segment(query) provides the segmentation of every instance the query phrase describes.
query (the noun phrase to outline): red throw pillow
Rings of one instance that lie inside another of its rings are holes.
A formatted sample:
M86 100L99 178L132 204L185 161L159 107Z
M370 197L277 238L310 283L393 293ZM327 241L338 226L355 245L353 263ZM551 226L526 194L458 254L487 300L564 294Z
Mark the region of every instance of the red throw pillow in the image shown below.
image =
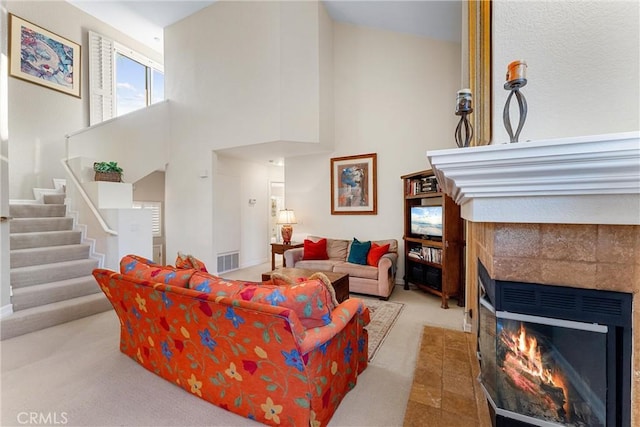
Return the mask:
M386 244L381 246L377 244L372 242L371 247L367 256L367 264L373 266L377 266L380 258L386 253L387 253L390 246L390 244Z
M316 242L306 239L304 241L304 247L303 260L325 260L329 259L327 252L327 239L323 238Z

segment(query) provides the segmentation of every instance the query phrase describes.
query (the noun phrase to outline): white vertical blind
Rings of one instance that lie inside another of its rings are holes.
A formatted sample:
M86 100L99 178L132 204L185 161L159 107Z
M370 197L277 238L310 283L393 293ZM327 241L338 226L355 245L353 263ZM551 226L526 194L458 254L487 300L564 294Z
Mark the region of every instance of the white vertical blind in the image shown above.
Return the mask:
M133 201L133 208L140 209L147 209L151 210L152 214L152 231L153 237L162 237L162 217L161 210L162 204L161 202L145 201Z
M96 124L114 117L114 103L115 99L114 92L114 68L113 64L114 52L114 41L99 34L89 30L89 63L90 125Z

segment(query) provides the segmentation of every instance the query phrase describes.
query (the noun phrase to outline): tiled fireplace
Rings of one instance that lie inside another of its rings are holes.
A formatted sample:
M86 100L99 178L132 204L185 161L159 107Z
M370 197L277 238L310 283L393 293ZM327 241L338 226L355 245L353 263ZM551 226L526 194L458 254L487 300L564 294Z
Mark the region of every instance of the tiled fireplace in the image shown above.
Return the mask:
M467 220L467 313L474 333L478 333L478 319L483 317L478 306L479 296L478 271L486 271L486 282L511 283L534 286L535 290L571 291L587 297L617 295L628 298L627 306L631 319L626 343L629 363L619 363L611 368L627 370L617 386L618 394L606 394L603 375L588 378L591 367L576 375L576 384L591 384L596 396L575 404L578 409L600 401L605 405L598 415L573 414L574 419L589 417L605 420L601 425L612 425L601 414L607 409L627 412L615 418L615 425L640 425L640 262L640 133L622 134L475 147L429 152L428 157L443 189L460 204L463 217ZM504 331L518 335L543 341L557 353L571 354L565 344L551 345L548 335L559 336L563 334L586 336L570 346L583 345L588 353L612 340L602 332L588 332L603 321L588 318L572 333L558 331L551 333L547 320L528 322L529 317L512 319L515 308L508 305L497 310L508 314L493 319L497 337ZM526 425L562 425L567 421L533 422L525 416ZM523 302L539 297L524 292L521 297ZM604 310L605 301L595 302L595 310ZM621 399L630 404L610 405ZM542 301L542 309L554 303ZM574 356L562 356L563 364ZM565 317L561 309L557 317ZM507 369L501 360L500 369Z

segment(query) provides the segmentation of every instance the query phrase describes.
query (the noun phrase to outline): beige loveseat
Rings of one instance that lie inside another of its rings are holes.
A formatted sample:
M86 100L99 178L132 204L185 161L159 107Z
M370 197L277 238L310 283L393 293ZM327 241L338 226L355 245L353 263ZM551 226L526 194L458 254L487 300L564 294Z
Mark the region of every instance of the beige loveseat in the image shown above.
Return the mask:
M398 254L398 243L396 239L372 241L380 246L390 244L388 252L381 257L377 266L363 265L347 262L351 245L351 240L335 239L327 238L327 254L329 259L323 260L303 260L304 248L296 248L287 250L284 254L286 266L321 271L330 271L349 274L349 291L353 292L377 296L384 300L388 299L394 289ZM310 236L306 238L316 243L324 237Z

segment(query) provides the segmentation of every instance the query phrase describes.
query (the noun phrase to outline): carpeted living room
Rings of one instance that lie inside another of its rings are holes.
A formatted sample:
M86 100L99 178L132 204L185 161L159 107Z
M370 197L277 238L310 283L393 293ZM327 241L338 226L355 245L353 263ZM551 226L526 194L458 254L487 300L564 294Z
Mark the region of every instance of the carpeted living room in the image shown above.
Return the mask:
M61 424L95 426L113 425L146 426L208 425L213 426L259 425L257 423L216 407L147 371L120 352L118 347L119 323L114 313L110 311L8 340L2 342L2 425L18 425L24 416L18 414L32 412L50 414ZM414 367L432 363L418 352L425 324L462 333L463 308L452 303L450 310L441 310L439 298L416 289L406 290L399 284L387 303L399 307L380 321L380 328L389 328L379 341L379 346L368 366L358 378L357 386L348 393L332 418L330 425L340 426L373 425L383 426L402 425L405 419L405 409L412 393ZM260 273L268 269L269 265L261 265L227 274L226 278L260 279ZM458 386L453 395L468 396L467 388ZM375 304L386 303L375 298L353 295ZM408 420L406 425L424 425L419 418ZM469 372L467 387L472 387L472 380Z
M147 426L251 426L255 425L364 426L631 426L640 424L640 165L640 4L626 0L577 2L473 0L380 1L376 0L87 2L74 0L0 0L0 369L0 425ZM110 68L96 60L127 53L145 67L145 95L126 97L130 86L96 78ZM48 63L44 40L64 47L67 58L52 75L29 79L19 51ZM117 181L97 183L92 166L102 161L117 161L124 171ZM184 13L177 21L150 24L173 5ZM117 98L146 102L139 110L115 109ZM325 240L344 244L309 256ZM162 97L151 93L156 82L163 82ZM439 222L425 226L422 217L435 215ZM56 257L56 270L40 268L50 262ZM36 235L47 242L35 248ZM100 6L119 8L100 13ZM81 278L66 275L80 269Z

